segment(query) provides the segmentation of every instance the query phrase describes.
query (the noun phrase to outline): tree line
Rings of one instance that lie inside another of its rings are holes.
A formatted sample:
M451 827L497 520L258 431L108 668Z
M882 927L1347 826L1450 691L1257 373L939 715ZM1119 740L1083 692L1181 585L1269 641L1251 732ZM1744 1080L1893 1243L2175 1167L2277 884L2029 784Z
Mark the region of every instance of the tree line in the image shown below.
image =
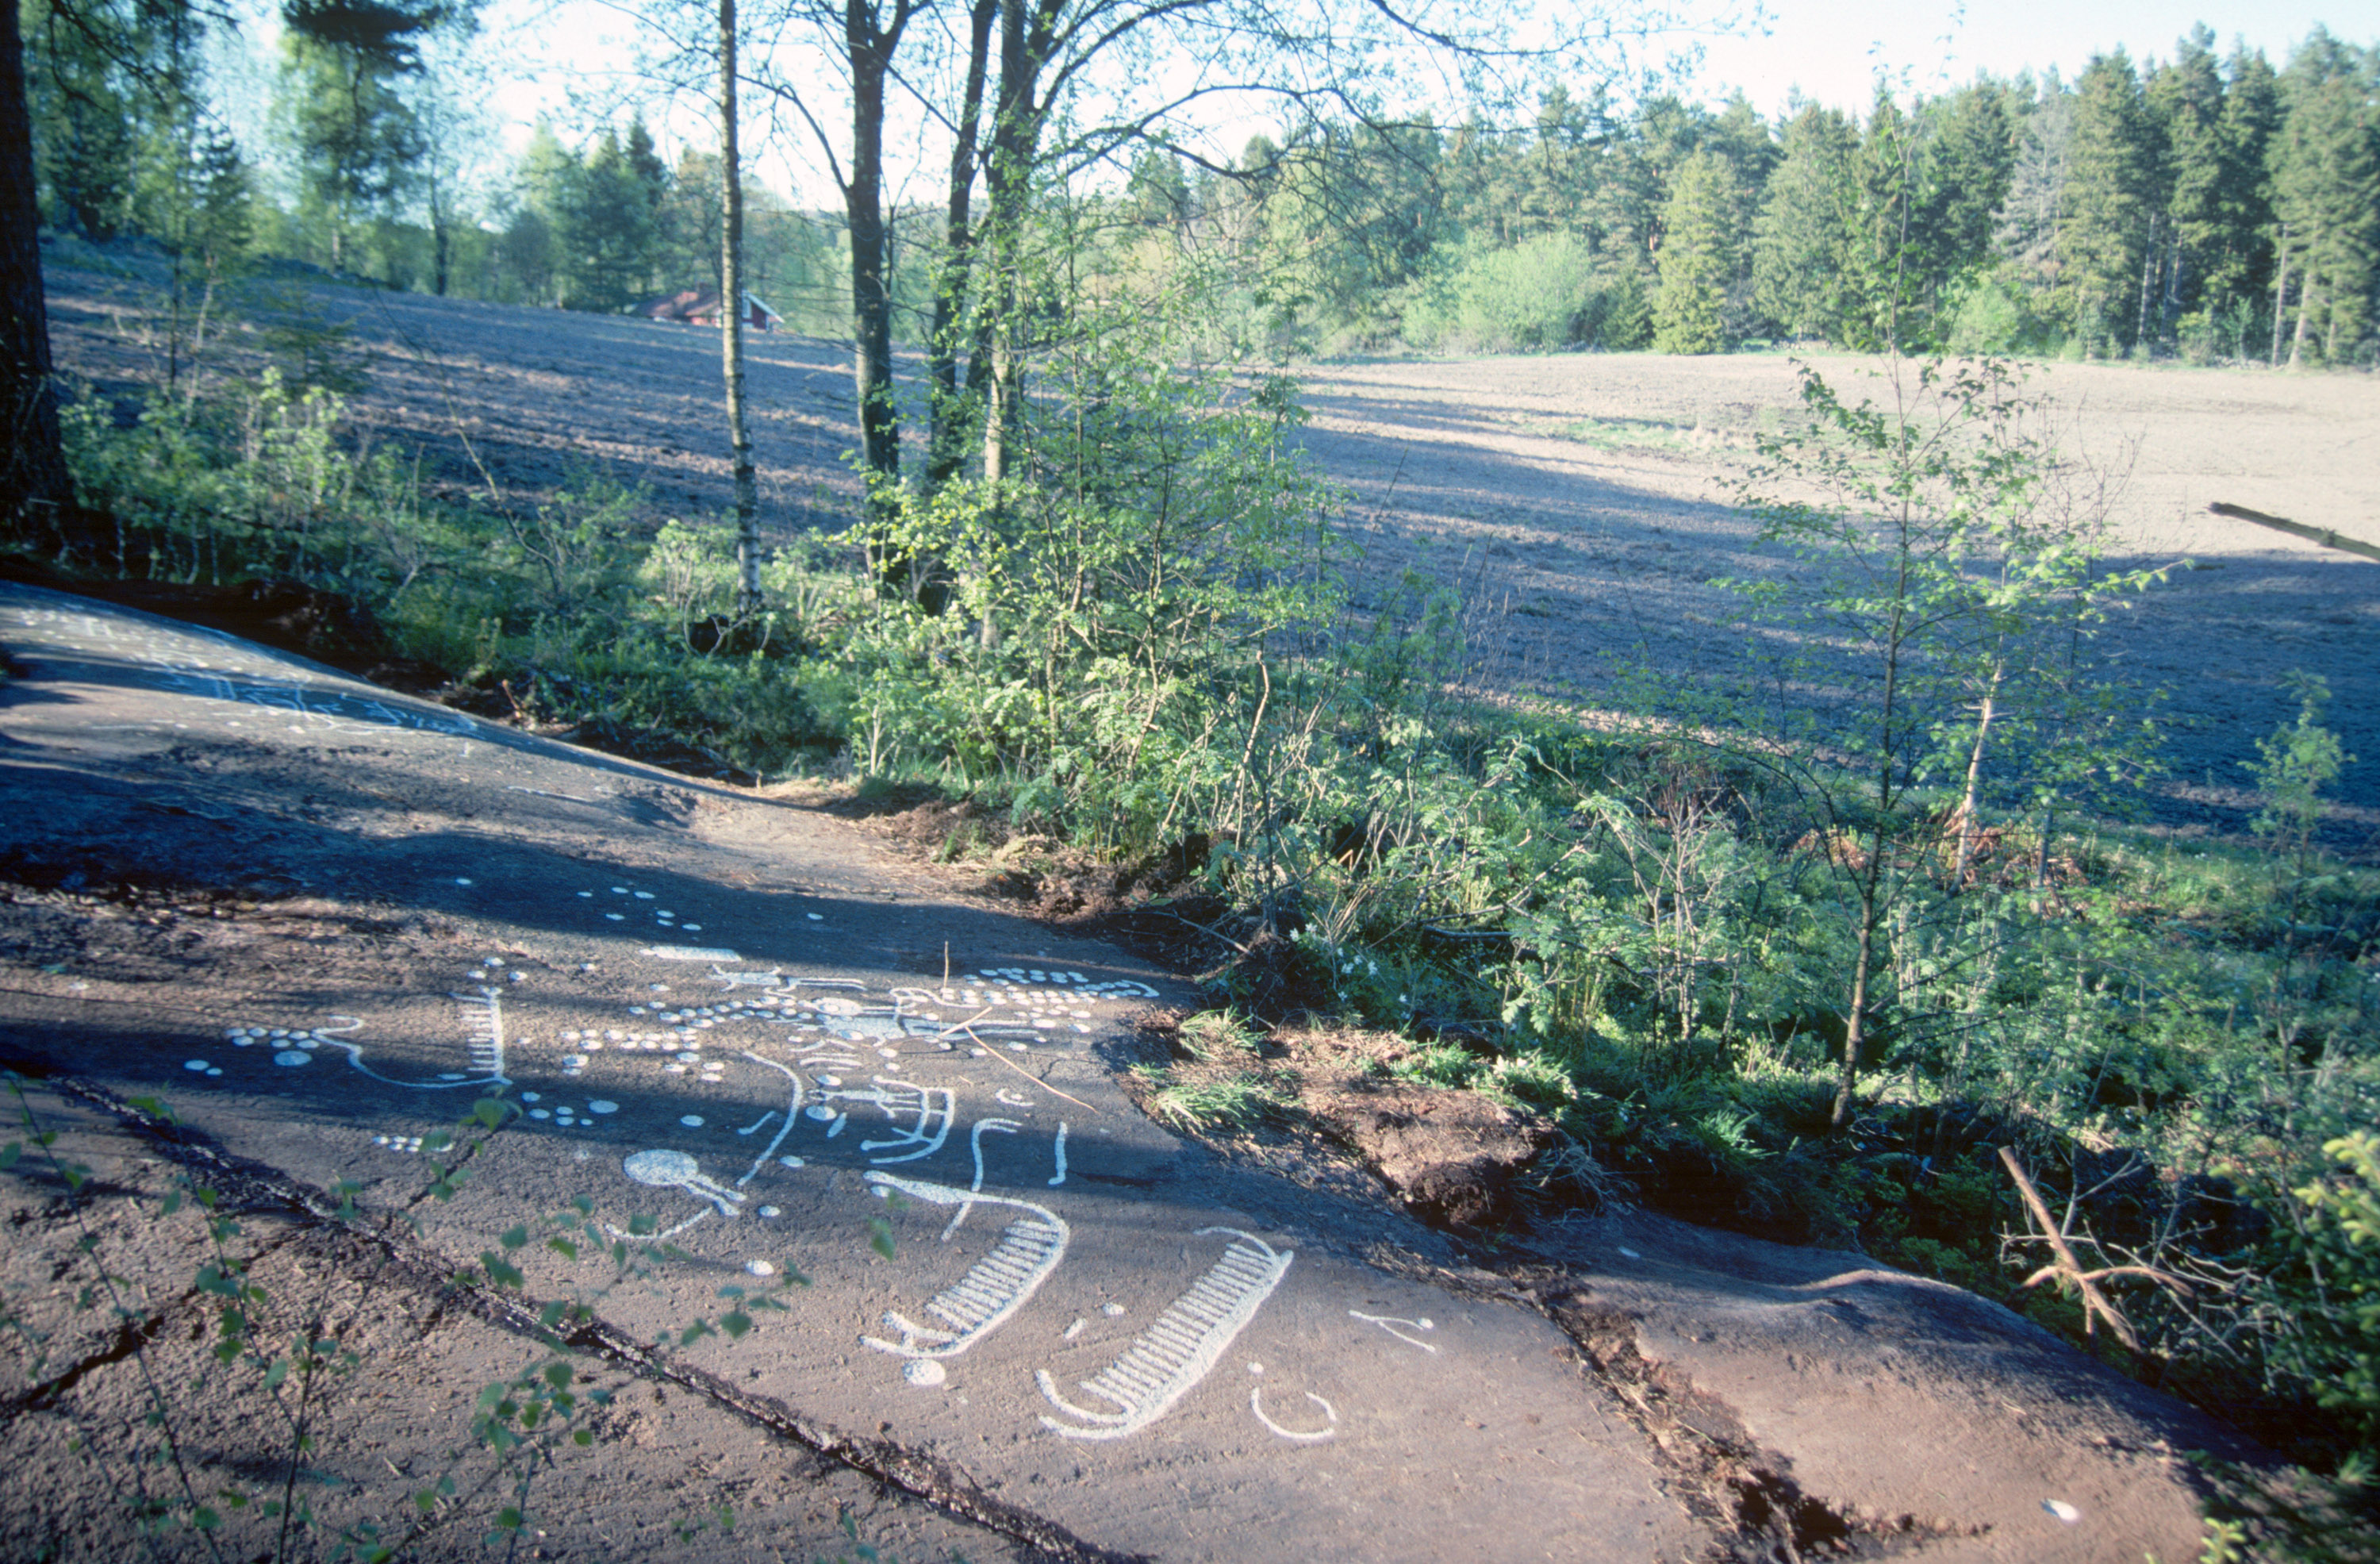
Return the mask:
M1756 341L1823 341L1843 348L2180 356L2303 365L2371 360L2380 273L2380 52L2316 31L2277 70L2258 50L2218 55L2202 26L2167 60L2136 65L2121 49L2095 57L2070 84L2053 74L1989 79L1907 105L1881 90L1864 116L1813 102L1772 124L1738 95L1715 107L1665 96L1625 113L1606 98L1546 92L1533 124L1325 128L1283 148L1259 141L1229 178L1146 156L1134 174L1134 200L1178 225L1184 243L1239 254L1277 339L1292 348L1512 350L1585 346L1703 353Z
M1378 116L1309 119L1219 165L1185 161L1159 136L1139 148L1111 215L1156 229L1233 270L1275 350L1632 348L1705 353L1763 339L1945 348L2345 363L2371 357L2380 275L2380 52L2315 31L2277 70L2259 50L2219 54L2202 25L2166 61L2095 56L2078 77L1988 78L1907 105L1883 90L1863 113L1811 102L1771 123L1739 95L1715 106L1668 95L1634 106L1551 85L1525 124ZM543 123L508 171L487 168L461 60L478 22L470 7L293 4L276 80L275 132L294 177L276 200L211 102L202 65L203 13L120 0L30 0L23 8L43 223L96 238L138 232L204 257L266 250L426 291L601 311L719 278L719 156L698 146L665 163L640 115L568 144ZM746 280L806 326L834 331L849 311L851 211L803 211L747 178ZM934 275L951 250L947 202L881 207L875 238L892 333L920 341L932 333Z

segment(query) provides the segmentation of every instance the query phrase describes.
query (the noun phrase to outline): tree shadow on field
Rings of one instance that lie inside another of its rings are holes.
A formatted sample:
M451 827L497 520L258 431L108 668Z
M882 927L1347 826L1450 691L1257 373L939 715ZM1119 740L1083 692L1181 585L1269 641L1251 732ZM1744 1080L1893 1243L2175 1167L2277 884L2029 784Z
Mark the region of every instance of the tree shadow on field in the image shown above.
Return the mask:
M1399 426L1461 436L1457 441L1411 441L1394 431L1309 434L1309 447L1352 487L1349 534L1366 552L1351 571L1359 615L1418 607L1397 585L1404 570L1463 597L1478 684L1598 704L1633 678L1683 695L1719 700L1759 668L1760 644L1825 654L1822 643L1774 624L1755 625L1723 579L1755 581L1797 568L1790 552L1759 542L1757 521L1722 500L1685 501L1602 472L1590 446L1547 439L1544 456L1498 448L1511 432L1488 417L1397 410ZM2380 664L2368 649L2380 627L2380 569L2356 558L2286 545L2179 557L2122 552L2103 561L2106 572L2168 568L2166 579L2095 629L2082 650L2086 662L2166 730L2166 776L2146 800L2151 817L2166 826L2236 835L2255 809L2249 773L2258 741L2297 714L2282 679L2293 667L2325 676L2334 695L2326 720L2362 763L2341 776L2328 837L2336 849L2360 855L2380 839ZM1357 399L1322 397L1313 402L1377 420L1380 410Z

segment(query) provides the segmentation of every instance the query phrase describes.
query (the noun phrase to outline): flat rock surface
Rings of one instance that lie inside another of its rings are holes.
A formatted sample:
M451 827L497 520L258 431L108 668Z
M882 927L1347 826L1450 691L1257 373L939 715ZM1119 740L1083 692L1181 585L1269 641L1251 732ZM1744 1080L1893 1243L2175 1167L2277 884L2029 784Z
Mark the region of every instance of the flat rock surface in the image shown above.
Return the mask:
M493 728L229 639L28 588L3 587L0 631L16 668L0 712L0 808L17 875L60 886L230 886L234 916L167 929L94 912L15 908L5 1014L12 1054L123 1095L157 1095L222 1148L320 1190L351 1180L368 1210L413 1204L431 1176L418 1144L498 1087L527 1110L479 1150L459 1196L413 1209L426 1244L459 1262L580 1195L607 1233L630 1234L641 1215L685 1256L595 1301L605 1321L646 1342L722 1313L725 1285L783 1301L745 1340L702 1339L680 1358L811 1419L954 1462L985 1489L1106 1549L1171 1558L1691 1557L1707 1540L1666 1491L1658 1463L1550 1322L1510 1304L1454 1298L1360 1264L1353 1232L1325 1232L1278 1188L1215 1167L1145 1121L1111 1084L1097 1053L1137 1007L1186 993L1123 954L923 890L847 824ZM665 1485L686 1456L612 1443L572 1454L621 1485ZM527 1290L544 1299L585 1290L589 1269L531 1248ZM545 1514L549 1547L613 1557L564 1513Z
M0 584L0 867L17 887L0 909L0 1047L93 1179L79 1199L29 1161L8 1175L10 1306L46 1322L54 1350L6 1423L0 1532L40 1526L106 1551L128 1533L98 1472L138 1443L136 1364L108 1313L71 1308L78 1223L139 1293L158 1359L195 1353L206 1323L186 1290L199 1251L147 1213L200 1152L246 1190L274 1289L321 1291L321 1316L370 1350L340 1386L308 1480L334 1521L388 1511L466 1432L476 1387L539 1360L517 1318L443 1279L578 1199L598 1236L672 1252L618 1279L590 1244L575 1263L534 1241L515 1252L529 1300L582 1300L604 1329L620 1398L533 1497L540 1558L808 1557L840 1546L842 1515L902 1558L1140 1555L1169 1559L1536 1558L1598 1560L1785 1557L1695 1449L1763 1470L1839 1517L1846 1545L1874 1556L2126 1560L2191 1556L2197 1530L2176 1451L2209 1441L2209 1426L1974 1298L1836 1255L1781 1250L1640 1217L1554 1234L1555 1289L1475 1270L1390 1204L1307 1189L1232 1165L1156 1130L1111 1082L1135 1010L1194 996L1134 958L948 894L846 820L493 727L228 637L33 588ZM426 1201L435 1135L496 1089L521 1111L474 1148L454 1199ZM270 1466L213 1404L190 1459L250 1482ZM769 1301L743 1338L682 1334L741 1299ZM1664 1383L1717 1420L1690 1439L1645 1395ZM344 1224L289 1192L345 1186L362 1215ZM131 1098L169 1103L179 1137L138 1123ZM68 1448L69 1425L105 1433L93 1456Z

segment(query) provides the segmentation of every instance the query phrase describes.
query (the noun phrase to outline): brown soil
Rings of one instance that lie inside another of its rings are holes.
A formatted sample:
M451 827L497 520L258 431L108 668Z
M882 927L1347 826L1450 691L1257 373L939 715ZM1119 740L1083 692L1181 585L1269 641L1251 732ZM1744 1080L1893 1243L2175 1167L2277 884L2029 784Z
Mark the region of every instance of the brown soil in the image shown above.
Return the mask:
M1388 1083L1359 1074L1306 1082L1303 1101L1312 1118L1357 1150L1366 1165L1415 1216L1433 1225L1463 1229L1512 1226L1519 1216L1518 1187L1537 1158L1557 1138L1551 1126L1475 1094Z

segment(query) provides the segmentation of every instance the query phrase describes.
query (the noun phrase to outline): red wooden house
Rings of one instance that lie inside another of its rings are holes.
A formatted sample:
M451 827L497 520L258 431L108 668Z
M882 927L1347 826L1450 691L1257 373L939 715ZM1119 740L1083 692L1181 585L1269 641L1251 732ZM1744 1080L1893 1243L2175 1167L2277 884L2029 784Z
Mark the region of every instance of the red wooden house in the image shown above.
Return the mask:
M646 318L682 324L717 326L722 324L721 295L716 287L691 288L654 299L638 307L636 313ZM747 290L742 294L744 324L749 328L764 331L772 330L783 317Z

